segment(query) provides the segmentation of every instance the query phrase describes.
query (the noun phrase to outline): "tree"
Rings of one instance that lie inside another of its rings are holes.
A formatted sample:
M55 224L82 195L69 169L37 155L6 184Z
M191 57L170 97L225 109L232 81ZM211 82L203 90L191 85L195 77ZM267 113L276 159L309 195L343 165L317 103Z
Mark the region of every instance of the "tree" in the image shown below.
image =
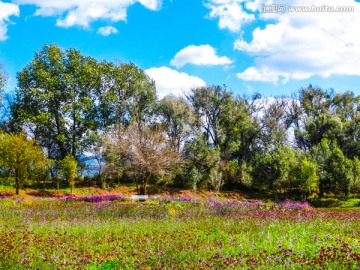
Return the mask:
M0 91L3 91L4 86L7 80L7 75L2 64L0 62Z
M321 142L321 140L326 139L330 141L335 141L339 143L343 140L342 137L344 136L343 129L343 125L339 118L335 115L321 114L312 120L308 119L305 124L305 134L309 149L314 146Z
M221 146L224 140L223 127L224 122L229 116L230 109L235 105L231 92L227 91L226 87L216 86L210 87L202 87L193 89L190 95L187 97L194 109L194 113L197 119L198 125L203 131L207 143L216 146Z
M300 90L300 98L299 98L304 111L307 116L313 119L314 119L319 116L319 115L328 113L331 106L331 101L334 94L333 91L326 91L320 88L311 86L310 84L307 88L304 88Z
M117 124L126 125L133 120L145 121L150 118L156 98L155 85L145 72L132 64L122 64L118 66L104 61L100 63L94 59L83 55L76 49L61 50L57 45L46 45L40 51L36 53L33 60L22 70L18 74L18 87L15 100L12 106L12 121L14 130L19 131L23 130L30 136L36 140L38 144L47 149L48 156L57 160L65 158L70 152L77 160L84 151L92 145L91 133L101 134Z
M223 175L217 163L215 167L214 167L210 170L209 181L210 187L216 191L219 192L224 183Z
M75 158L70 154L68 154L64 159L59 161L59 165L60 169L59 168L59 173L63 175L67 182L68 182L71 189L71 194L75 185L75 179L77 175L77 162Z
M333 185L333 190L337 191L338 189L344 192L347 196L354 183L354 178L353 165L352 161L346 158L340 148L337 147L333 149L331 158L330 159L330 165L328 169L330 174L330 178Z
M220 147L209 146L206 141L203 134L198 134L191 140L187 141L184 148L184 155L187 161L187 169L190 176L186 180L191 182L190 184L194 190L200 187L206 187L211 188L210 178L211 174L215 174L214 170L218 171L219 167L220 159Z
M298 190L306 195L310 195L313 191L314 192L318 193L319 189L319 178L316 173L316 164L312 162L305 157L305 158L299 160L299 162L297 166L293 168L291 172L290 173L291 181L293 184L294 188L297 188Z
M0 165L3 171L5 171L7 175L13 177L15 181L16 194L18 194L21 187L30 177L33 173L39 174L40 169L45 171L50 164L50 161L46 159L42 150L39 146L36 146L34 140L28 140L24 134L12 134L0 133Z
M353 161L353 163L354 169L353 167L354 175L354 182L353 189L355 192L356 193L360 193L360 162L358 158L356 156Z
M255 101L249 102L251 101L239 97L234 101L233 105L229 108L226 116L223 121L223 131L224 137L222 145L222 158L228 161L234 160L238 162L239 167L242 167L242 163L248 163L254 158L255 154L261 150L261 146L260 142L262 131L260 122L257 117L252 115L255 109L254 110L252 103Z
M264 145L265 149L272 149L277 145L286 143L286 131L288 127L286 121L286 114L288 105L287 102L288 100L284 98L278 98L274 100L269 98L267 100L268 104L265 105L262 111L261 121L262 131L261 137Z
M291 179L291 172L297 163L297 154L294 149L288 146L277 146L273 151L269 152L265 152L258 155L256 162L256 166L253 171L253 179L255 187L267 190L276 193L281 190L287 191L291 190L292 186Z
M359 157L360 155L360 112L356 112L352 117L352 119L345 122L343 126L344 136L343 135L342 150L347 158L351 158Z
M147 193L147 185L152 180L156 181L158 179L167 175L176 169L176 168L182 161L180 154L174 150L166 139L162 131L156 128L152 128L145 123L141 122L134 122L126 127L117 127L107 139L108 151L114 152L110 154L117 156L118 163L124 167L126 174L133 178L137 188L138 193L142 195Z
M132 63L129 64L123 63L116 65L110 62L103 61L98 64L96 71L98 74L94 93L97 98L99 103L97 107L98 117L98 125L101 130L105 131L109 130L116 125L120 126L127 125L132 121L145 121L149 120L154 112L156 101L156 89L154 81L150 79L145 72Z
M163 126L166 131L171 144L175 150L180 151L185 141L193 132L193 128L194 118L191 106L187 102L184 98L182 98L171 96L166 96L159 103L157 111L160 117L160 120Z
M317 172L317 174L319 178L319 186L320 194L323 194L332 190L334 190L334 186L331 180L329 173L330 160L332 153L332 149L335 147L334 142L331 142L326 139L323 139L320 143L312 147L310 153L316 164Z
M1 102L0 111L1 115L0 116L0 128L2 129L6 129L8 114L9 111L8 104L9 99L8 99L10 95L9 94L3 95L4 89L4 87L7 81L8 77L6 72L4 68L0 62L0 104Z
M36 140L39 145L46 148L48 156L53 159L63 159L70 153L77 158L88 147L89 143L86 136L88 132L94 129L95 125L94 118L95 105L91 91L93 88L93 59L81 55L79 51L72 49L64 51L55 45L46 45L36 54L32 62L27 65L23 70L18 73L18 88L16 92L16 97L12 109L13 120L15 131L23 130L30 136Z
M345 157L343 151L337 146L336 141L328 141L327 139L323 139L319 144L315 146L311 149L311 153L317 165L317 174L320 180L320 191L322 195L325 192L336 192L340 190L346 195L347 195L354 184L356 177L356 169L354 172L354 163L349 159Z

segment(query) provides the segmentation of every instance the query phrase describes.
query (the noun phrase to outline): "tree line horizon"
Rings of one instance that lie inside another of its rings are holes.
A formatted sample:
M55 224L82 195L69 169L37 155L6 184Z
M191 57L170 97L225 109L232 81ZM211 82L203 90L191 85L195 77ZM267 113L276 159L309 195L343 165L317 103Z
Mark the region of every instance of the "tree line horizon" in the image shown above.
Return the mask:
M128 181L135 182L139 194L146 194L148 184L161 185L172 185L183 188L221 190L252 190L274 195L284 194L305 199L326 194L360 194L360 97L349 91L341 93L309 85L287 98L262 99L260 93L249 97L235 95L223 85L217 85L194 88L182 97L169 95L157 101L155 82L148 77L145 72L132 63L117 64L83 55L75 48L63 50L56 45L45 45L23 69L17 73L17 86L12 99L3 99L3 104L8 101L9 116L1 121L0 144L0 185L14 185L17 193L25 185L40 186L45 183L53 183L54 187L67 185L73 188L75 184L84 181L82 176L91 169L97 172L89 178L97 181L104 188ZM0 72L0 87L2 91L6 81L5 72ZM87 156L93 160L91 165L85 162Z

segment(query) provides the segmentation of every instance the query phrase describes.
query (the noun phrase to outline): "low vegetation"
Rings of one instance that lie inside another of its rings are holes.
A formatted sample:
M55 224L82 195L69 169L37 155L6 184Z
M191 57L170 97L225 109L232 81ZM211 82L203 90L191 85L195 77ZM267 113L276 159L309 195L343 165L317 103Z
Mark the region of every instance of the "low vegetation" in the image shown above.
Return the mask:
M164 197L140 203L130 201L122 196L98 196L76 197L65 197L31 200L0 199L0 240L2 244L0 248L0 268L7 269L173 269L358 269L360 265L360 245L358 236L360 232L360 211L337 212L333 211L315 210L306 203L296 203L286 202L279 204L229 200Z

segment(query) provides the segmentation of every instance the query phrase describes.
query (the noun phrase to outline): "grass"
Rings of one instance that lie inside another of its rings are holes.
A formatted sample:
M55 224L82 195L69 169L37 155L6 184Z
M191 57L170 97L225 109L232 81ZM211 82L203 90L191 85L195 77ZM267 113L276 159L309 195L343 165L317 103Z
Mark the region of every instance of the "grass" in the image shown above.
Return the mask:
M358 269L360 265L360 211L356 210L344 212L316 210L306 204L286 203L281 205L267 204L258 201L248 202L209 199L201 200L167 197L142 203L135 203L120 197L110 201L97 199L92 202L60 198L56 199L6 199L0 200L0 269L168 269Z
M321 198L310 200L311 204L316 207L324 208L341 209L347 208L348 209L355 209L359 207L360 207L360 198L352 197L354 198L345 198L347 197L340 198L333 196L334 197L329 197Z

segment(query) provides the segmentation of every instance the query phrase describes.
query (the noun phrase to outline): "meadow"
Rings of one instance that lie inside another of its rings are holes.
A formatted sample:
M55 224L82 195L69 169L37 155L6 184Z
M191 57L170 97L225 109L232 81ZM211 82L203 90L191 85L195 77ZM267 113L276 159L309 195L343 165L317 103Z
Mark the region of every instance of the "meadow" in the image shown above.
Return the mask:
M101 195L95 196L24 199L0 198L0 269L360 269L360 211L355 209L351 210L326 210L314 209L306 203L285 202L278 204L256 201L222 200L214 198L199 199L187 198L163 197L142 202L134 202L120 195Z

